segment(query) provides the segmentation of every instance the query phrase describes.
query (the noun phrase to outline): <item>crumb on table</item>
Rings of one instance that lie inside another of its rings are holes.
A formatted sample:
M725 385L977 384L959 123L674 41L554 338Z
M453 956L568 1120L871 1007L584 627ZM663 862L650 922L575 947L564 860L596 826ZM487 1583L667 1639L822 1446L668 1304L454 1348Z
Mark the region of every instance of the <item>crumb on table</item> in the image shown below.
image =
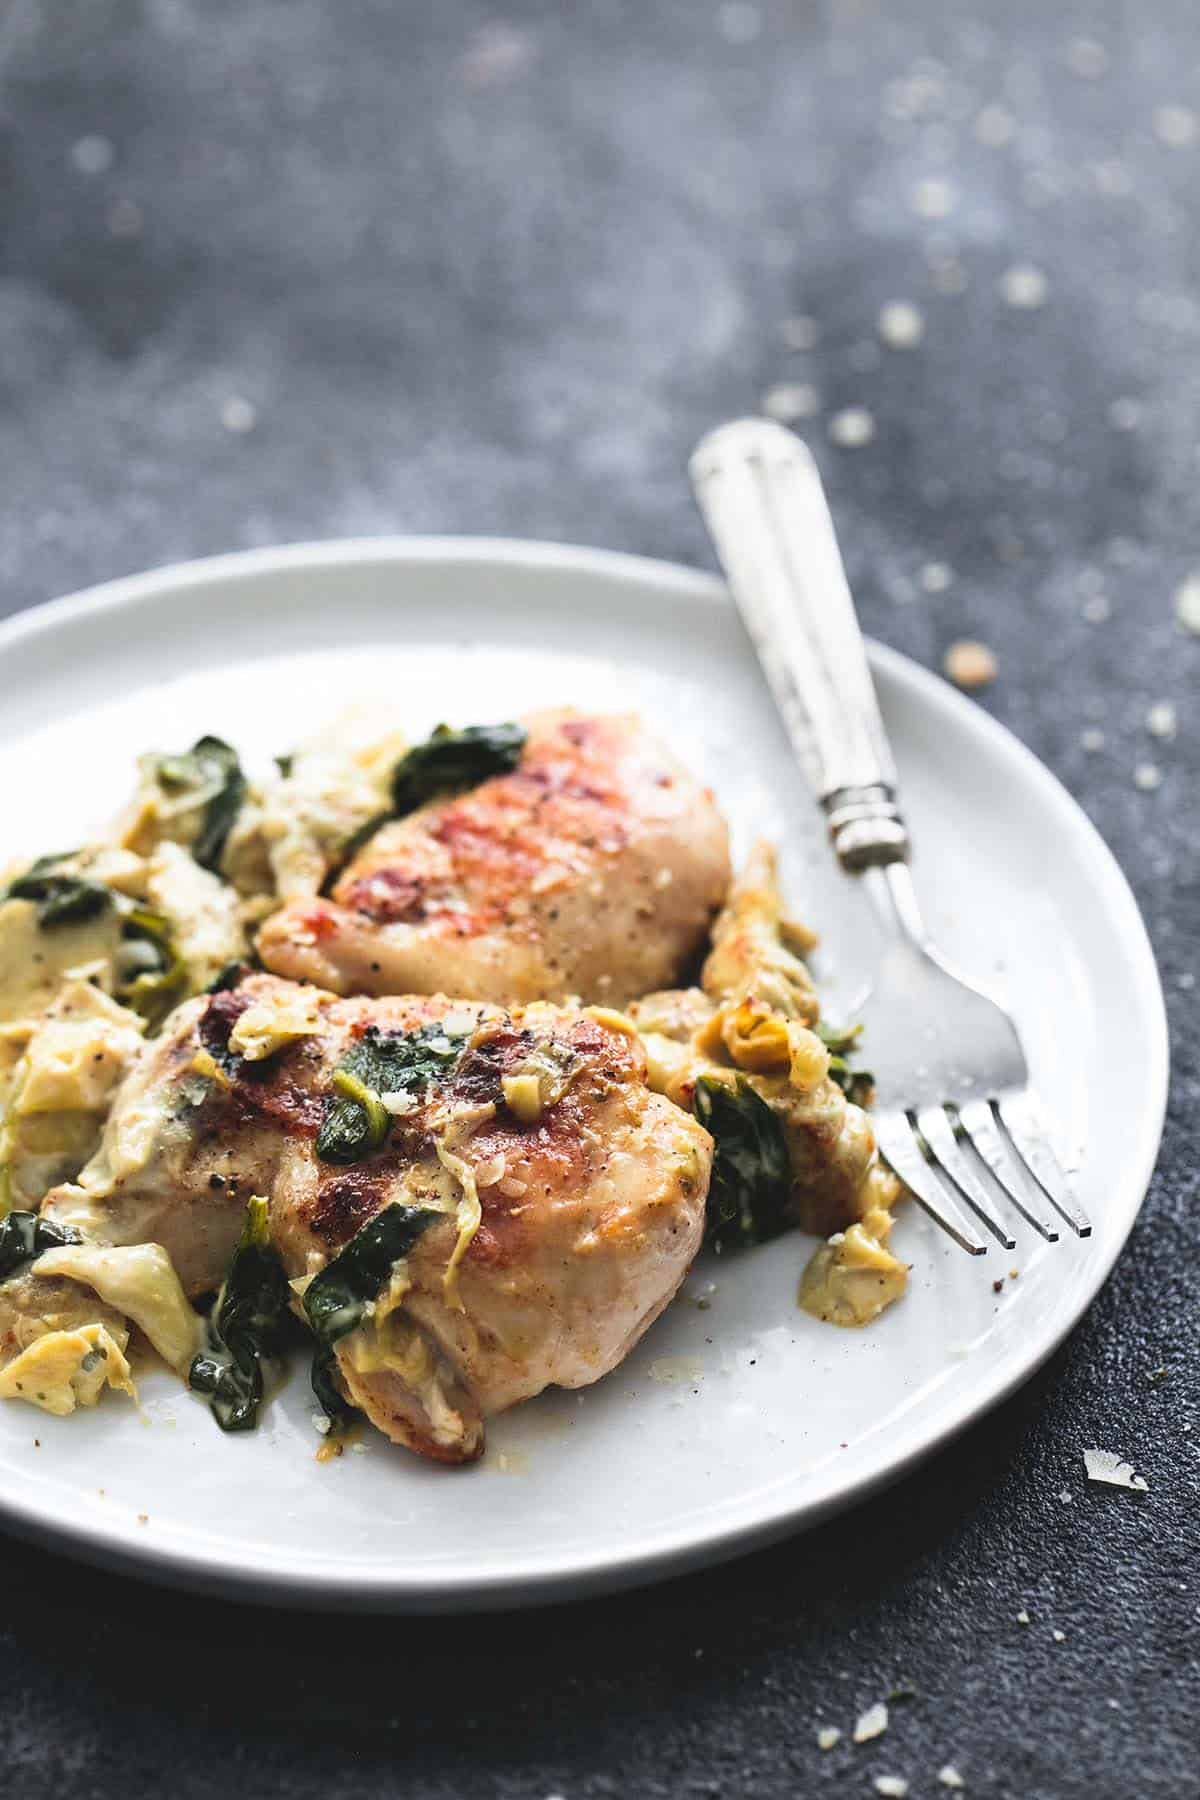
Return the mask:
M962 689L974 689L988 685L996 678L998 667L995 655L988 645L972 640L959 640L949 646L943 658L943 669L947 677Z

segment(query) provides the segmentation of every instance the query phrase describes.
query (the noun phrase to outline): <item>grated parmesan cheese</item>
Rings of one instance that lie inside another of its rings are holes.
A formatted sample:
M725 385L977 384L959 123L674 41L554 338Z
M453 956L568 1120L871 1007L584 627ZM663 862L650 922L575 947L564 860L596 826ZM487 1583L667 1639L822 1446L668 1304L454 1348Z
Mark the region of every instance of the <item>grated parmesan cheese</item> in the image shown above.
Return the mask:
M1013 265L1004 273L1000 284L1002 297L1009 306L1020 309L1035 309L1044 304L1048 293L1048 283L1042 271L1031 265Z
M1177 589L1174 596L1177 621L1184 630L1195 635L1200 635L1200 571L1186 578Z
M925 322L919 309L908 301L892 301L885 305L879 314L878 331L884 342L894 349L910 349L919 344L925 333Z
M784 423L790 423L800 419L813 417L820 410L820 398L816 389L809 383L781 383L773 385L764 395L762 403L764 412L769 416Z
M856 1723L853 1734L853 1742L860 1744L869 1741L881 1735L888 1729L889 1721L888 1709L885 1703L880 1702L873 1705L860 1715Z
M397 1090L378 1094L379 1102L392 1117L402 1117L410 1115L418 1109L419 1102L415 1095L404 1090Z
M831 441L840 448L848 449L864 447L874 439L876 430L874 418L866 408L859 406L852 406L835 413L829 422L828 431Z

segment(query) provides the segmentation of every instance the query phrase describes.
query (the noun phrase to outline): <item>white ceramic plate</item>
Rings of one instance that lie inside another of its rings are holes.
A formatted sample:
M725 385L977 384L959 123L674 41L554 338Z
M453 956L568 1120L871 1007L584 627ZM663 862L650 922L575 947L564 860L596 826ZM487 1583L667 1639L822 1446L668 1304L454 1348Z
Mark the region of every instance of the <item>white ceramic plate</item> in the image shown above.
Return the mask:
M1144 928L1120 870L1076 804L1036 760L974 705L896 654L875 648L872 659L917 848L916 879L935 937L966 972L1008 993L1041 1085L1054 1099L1096 1235L1047 1248L1022 1230L1018 1252L968 1259L916 1213L896 1233L914 1272L909 1296L865 1333L842 1333L799 1312L794 1292L810 1242L795 1235L733 1260L699 1262L682 1297L617 1373L588 1391L551 1393L490 1425L486 1460L465 1472L430 1467L374 1437L366 1451L318 1466L307 1383L299 1369L254 1436L222 1438L204 1406L163 1372L144 1380L142 1414L112 1395L94 1412L59 1421L14 1403L0 1409L0 1510L11 1528L143 1575L297 1603L422 1610L514 1605L631 1584L710 1561L811 1523L896 1476L1024 1380L1064 1337L1096 1293L1133 1225L1154 1162L1164 1109L1167 1060L1163 999ZM729 601L716 581L661 564L596 552L486 541L382 540L252 552L119 582L16 618L0 628L0 787L4 794L4 854L63 847L104 819L127 789L136 752L185 746L206 729L235 740L252 763L286 748L357 694L387 696L414 736L440 720L492 720L547 702L641 709L714 784L742 850L762 831L779 840L790 899L823 933L817 969L834 1017L869 974L874 942L865 897L835 869Z

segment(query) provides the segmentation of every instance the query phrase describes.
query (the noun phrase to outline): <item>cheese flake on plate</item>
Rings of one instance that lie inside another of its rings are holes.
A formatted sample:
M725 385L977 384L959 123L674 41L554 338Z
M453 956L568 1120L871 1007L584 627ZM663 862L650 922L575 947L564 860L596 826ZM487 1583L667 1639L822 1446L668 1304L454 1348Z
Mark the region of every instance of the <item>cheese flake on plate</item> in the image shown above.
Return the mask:
M1148 1483L1143 1477L1135 1473L1133 1465L1121 1458L1118 1454L1100 1449L1089 1449L1082 1452L1087 1476L1090 1481L1142 1492L1148 1491Z

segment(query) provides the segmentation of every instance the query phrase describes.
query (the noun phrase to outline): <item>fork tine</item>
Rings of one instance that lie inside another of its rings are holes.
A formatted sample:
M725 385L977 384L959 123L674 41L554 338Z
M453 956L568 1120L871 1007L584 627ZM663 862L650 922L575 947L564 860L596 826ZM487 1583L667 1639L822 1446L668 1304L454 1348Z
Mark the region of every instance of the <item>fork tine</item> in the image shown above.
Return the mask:
M1000 1185L1023 1218L1049 1242L1057 1242L1059 1235L1055 1222L1048 1218L1041 1202L1041 1190L1002 1131L990 1103L985 1100L975 1100L958 1107L958 1118L975 1153Z
M990 1210L988 1194L957 1143L947 1113L942 1106L927 1106L918 1110L914 1116L916 1126L940 1173L950 1181L959 1196L1006 1250L1016 1249L1016 1241Z
M902 1114L873 1115L876 1140L886 1161L910 1190L917 1202L936 1224L962 1248L973 1255L985 1255L987 1247L976 1235L966 1218L948 1197L921 1151L911 1126Z
M1073 1195L1069 1181L1056 1156L1033 1099L1027 1094L998 1102L996 1109L1002 1127L1046 1198L1076 1234L1081 1238L1091 1235L1092 1227L1086 1214Z

